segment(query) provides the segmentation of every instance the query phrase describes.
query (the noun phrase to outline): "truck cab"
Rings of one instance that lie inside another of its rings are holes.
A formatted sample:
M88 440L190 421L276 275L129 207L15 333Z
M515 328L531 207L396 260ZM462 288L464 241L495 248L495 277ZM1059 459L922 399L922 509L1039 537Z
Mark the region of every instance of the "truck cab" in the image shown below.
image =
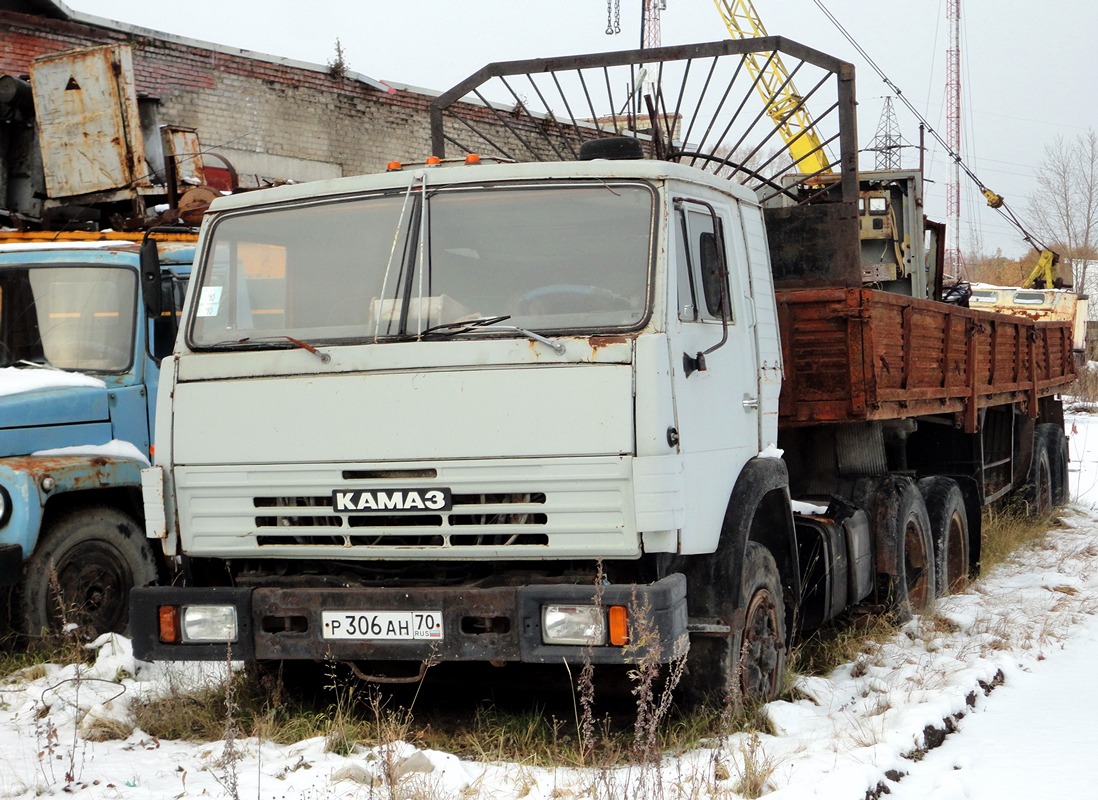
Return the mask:
M761 210L747 191L677 163L633 160L520 165L476 164L401 171L220 199L203 227L198 267L172 369L162 374L161 396L173 398L157 424L157 494L167 503L165 528L152 531L169 554L182 553L196 583L232 586L247 598L234 612L255 631L254 655L355 658L366 650L418 662L426 646L457 659L491 651L495 658L539 661L580 655L566 609L593 591L597 560L607 570L606 603L650 594L654 622L670 643L687 633L685 583L669 569L671 558L714 551L736 480L776 438L781 361ZM408 615L410 638L365 642L347 629L379 613ZM437 641L415 627L414 612L430 612L443 621ZM550 607L565 633L540 634ZM621 661L620 649L606 643L594 657ZM346 587L336 602L320 597L333 583ZM442 587L423 588L428 575L446 575ZM395 586L419 585L414 602Z
M142 302L139 248L135 242L88 236L53 242L25 240L0 245L0 582L16 588L12 622L22 631L33 634L62 622L87 623L90 632L125 629L129 586L154 582L159 574L159 560L141 537L140 470L150 458L159 361L174 339L176 302L164 316L151 318ZM163 246L163 287L169 302L182 298L193 255L193 241Z

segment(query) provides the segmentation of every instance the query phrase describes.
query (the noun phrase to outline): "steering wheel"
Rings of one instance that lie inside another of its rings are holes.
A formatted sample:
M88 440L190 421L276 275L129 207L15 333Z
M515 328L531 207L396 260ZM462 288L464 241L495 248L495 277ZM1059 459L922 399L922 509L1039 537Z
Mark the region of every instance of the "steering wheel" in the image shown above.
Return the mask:
M545 313L565 313L570 311L627 310L633 306L628 299L605 288L593 285L571 284L553 284L528 291L518 298L518 305L525 313L548 304L551 310Z

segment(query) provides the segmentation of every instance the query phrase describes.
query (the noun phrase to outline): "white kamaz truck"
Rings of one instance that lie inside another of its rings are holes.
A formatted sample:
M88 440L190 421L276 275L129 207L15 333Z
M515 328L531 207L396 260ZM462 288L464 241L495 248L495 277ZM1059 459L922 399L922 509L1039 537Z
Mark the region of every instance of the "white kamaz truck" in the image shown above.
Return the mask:
M147 528L178 569L174 584L133 591L130 620L139 659L334 659L378 680L418 679L427 663L458 661L626 664L646 655L690 659L686 685L694 695L747 694L762 699L777 693L788 637L866 603L903 615L923 610L978 568L980 505L1009 498L1046 510L1066 493L1066 452L1057 393L1074 375L1071 326L957 308L936 299L943 291L932 233L923 233L921 176L857 173L853 135L853 68L780 38L490 66L437 101L432 113L435 153L458 149L456 159L215 200L203 227L176 353L163 365L154 467L144 472ZM834 173L797 174L795 163L774 159L772 173L713 133L752 113L729 116L719 109L748 105L711 77L719 64L735 66L745 54L780 52L817 71L837 97ZM683 104L661 92L641 106L637 91L624 98L590 98L597 88L627 83L601 76L657 64L663 86L679 85L675 73L719 84L718 104L684 77L682 88L719 124L693 121ZM579 74L592 111L536 109L534 101ZM496 99L523 84L522 103Z

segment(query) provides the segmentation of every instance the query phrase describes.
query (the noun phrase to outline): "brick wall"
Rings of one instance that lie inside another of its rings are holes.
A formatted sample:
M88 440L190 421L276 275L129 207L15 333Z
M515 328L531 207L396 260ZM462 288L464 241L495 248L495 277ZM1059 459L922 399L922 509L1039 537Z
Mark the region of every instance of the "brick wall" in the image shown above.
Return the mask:
M35 57L81 47L125 43L133 48L136 90L161 98L161 123L195 128L204 147L216 150L218 146L294 158L338 164L346 175L377 171L394 159L415 163L429 154L430 141L427 109L432 97L408 91L383 92L353 79L330 77L325 71L313 70L230 54L211 49L42 17L0 11L0 73L26 75Z

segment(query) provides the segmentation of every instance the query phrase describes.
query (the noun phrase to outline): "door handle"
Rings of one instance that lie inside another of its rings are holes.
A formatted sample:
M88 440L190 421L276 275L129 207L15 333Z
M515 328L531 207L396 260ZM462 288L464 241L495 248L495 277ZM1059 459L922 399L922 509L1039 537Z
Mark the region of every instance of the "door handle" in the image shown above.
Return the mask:
M745 394L741 404L746 411L757 410L759 406L759 398Z

